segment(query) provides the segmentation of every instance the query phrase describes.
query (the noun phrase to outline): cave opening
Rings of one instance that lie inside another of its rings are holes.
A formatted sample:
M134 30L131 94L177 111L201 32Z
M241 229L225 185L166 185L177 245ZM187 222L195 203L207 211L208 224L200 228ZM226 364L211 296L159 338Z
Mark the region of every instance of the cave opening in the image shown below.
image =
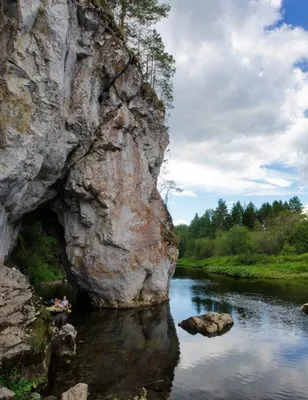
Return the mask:
M66 244L63 226L59 223L57 214L46 205L39 208L23 217L16 245L7 262L8 266L14 266L19 269L29 278L31 284L37 285L50 282L61 281L66 281L70 266L66 253Z
M37 294L45 301L56 297L61 298L66 295L71 303L77 305L81 309L90 307L90 300L88 294L78 289L71 271L71 265L67 256L64 228L59 221L57 213L52 209L49 203L26 215L22 219L16 245L14 249L6 263L10 267L14 267L18 269L27 276L31 284L35 286Z

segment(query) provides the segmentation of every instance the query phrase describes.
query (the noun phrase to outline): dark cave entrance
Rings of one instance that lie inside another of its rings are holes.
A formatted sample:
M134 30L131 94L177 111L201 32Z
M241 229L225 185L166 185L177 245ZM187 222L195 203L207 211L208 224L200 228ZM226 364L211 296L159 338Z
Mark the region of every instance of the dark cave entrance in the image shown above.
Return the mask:
M11 266L15 266L28 276L31 284L37 285L50 282L66 280L70 269L70 265L66 253L66 244L63 226L59 223L57 214L47 206L41 207L29 214L23 217L16 245L7 263Z
M90 300L88 294L78 288L71 272L71 266L66 253L66 245L64 227L60 224L57 213L51 209L50 204L46 204L23 217L16 245L7 262L8 267L15 267L27 276L31 284L35 286L35 290L40 297L45 301L55 297L62 298L65 294L71 303L78 306L81 309L90 307Z

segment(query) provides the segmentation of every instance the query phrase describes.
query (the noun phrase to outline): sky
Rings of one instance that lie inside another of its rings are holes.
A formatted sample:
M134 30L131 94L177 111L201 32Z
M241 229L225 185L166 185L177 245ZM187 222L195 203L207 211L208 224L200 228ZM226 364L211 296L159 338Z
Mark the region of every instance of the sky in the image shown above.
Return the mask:
M196 213L202 215L207 208L215 208L219 198L223 198L230 207L237 199L246 205L251 201L259 207L264 201L285 200L297 195L304 204L308 204L308 0L168 0L172 7L169 18L161 23L158 28L162 35L168 52L174 55L177 63L177 71L174 81L174 109L168 121L170 129L170 156L167 165L165 178L176 181L183 192L169 197L168 206L175 223L189 223Z

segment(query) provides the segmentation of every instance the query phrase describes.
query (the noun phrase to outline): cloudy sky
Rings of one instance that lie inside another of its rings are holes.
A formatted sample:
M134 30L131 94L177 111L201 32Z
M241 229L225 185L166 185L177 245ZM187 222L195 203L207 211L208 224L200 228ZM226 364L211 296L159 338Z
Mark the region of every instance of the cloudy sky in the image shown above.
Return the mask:
M175 108L169 121L171 145L171 155L167 168L169 172L168 179L174 179L183 190L182 196L171 196L169 207L176 223L183 221L189 222L197 212L202 215L206 208L215 207L219 198L225 199L228 203L239 200L246 204L251 201L258 205L265 201L289 198L297 194L304 204L308 204L308 0L168 0L172 7L169 19L158 26L169 52L175 56L177 63L177 72L175 80Z

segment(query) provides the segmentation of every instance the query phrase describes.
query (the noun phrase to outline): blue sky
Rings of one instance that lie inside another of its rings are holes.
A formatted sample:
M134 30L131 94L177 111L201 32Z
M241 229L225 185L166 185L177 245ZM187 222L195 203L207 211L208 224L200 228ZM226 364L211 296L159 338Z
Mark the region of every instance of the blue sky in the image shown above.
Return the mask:
M169 198L168 205L175 222L189 222L197 212L201 216L206 208L215 208L220 197L230 205L239 199L245 205L251 201L258 206L267 201L271 202L277 199L287 200L296 195L300 198L304 205L308 204L308 141L306 137L308 124L308 0L194 0L180 4L175 0L171 0L172 11L169 19L162 24L160 28L168 49L175 56L177 63L177 74L175 80L175 108L169 121L171 157L166 167L167 173L166 178L175 180L184 191L182 195L173 195Z

